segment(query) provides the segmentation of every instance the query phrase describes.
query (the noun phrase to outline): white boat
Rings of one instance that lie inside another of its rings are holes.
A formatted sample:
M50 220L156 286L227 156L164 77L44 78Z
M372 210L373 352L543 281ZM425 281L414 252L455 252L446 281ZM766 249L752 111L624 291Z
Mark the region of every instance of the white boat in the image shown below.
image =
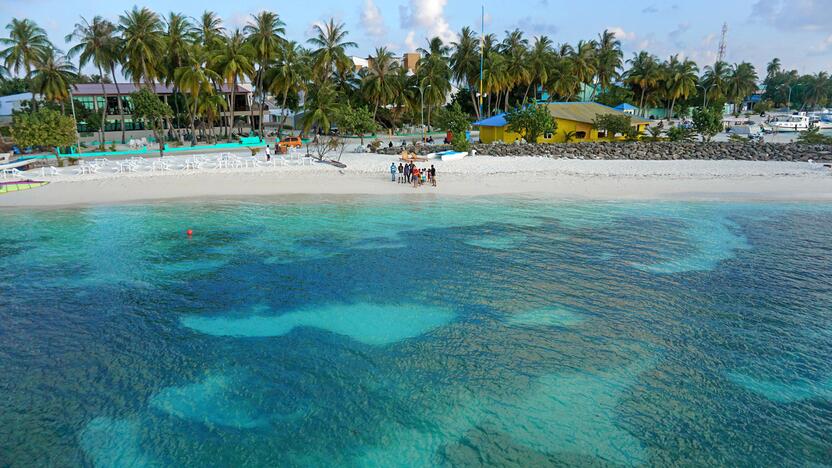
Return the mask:
M465 152L459 152L451 150L446 151L427 154L427 159L439 159L443 161L453 161L462 159L469 154Z
M819 114L810 115L810 125L821 130L827 130L832 129L832 114L826 113L817 113Z
M776 116L771 120L767 122L767 126L774 132L800 132L808 130L811 125L810 118L805 112L795 113L797 114Z

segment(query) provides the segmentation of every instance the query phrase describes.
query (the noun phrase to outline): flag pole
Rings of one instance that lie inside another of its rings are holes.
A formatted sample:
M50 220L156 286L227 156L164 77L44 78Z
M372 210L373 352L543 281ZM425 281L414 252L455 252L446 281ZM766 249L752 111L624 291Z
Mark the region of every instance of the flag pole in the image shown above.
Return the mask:
M482 118L483 106L483 72L484 52L485 52L483 48L484 44L484 5L482 5L481 26L480 42L480 46L481 56L480 65L479 108L479 112L480 118Z

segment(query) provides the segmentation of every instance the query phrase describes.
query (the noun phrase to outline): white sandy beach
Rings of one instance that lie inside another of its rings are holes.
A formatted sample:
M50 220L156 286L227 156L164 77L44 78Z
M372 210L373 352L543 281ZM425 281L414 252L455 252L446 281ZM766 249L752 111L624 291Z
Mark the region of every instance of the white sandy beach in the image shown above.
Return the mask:
M419 164L424 167L434 164L437 170L438 187L423 186L419 188L391 182L389 168L391 162L399 162L396 156L361 154L345 154L341 160L349 166L343 170L324 164L228 169L174 170L163 172L148 171L119 174L105 171L95 174L75 175L72 168L65 168L60 176L42 177L39 169L31 171L25 177L52 182L45 187L0 195L0 207L43 207L96 204L109 204L193 198L237 198L294 195L396 195L413 197L448 196L527 195L545 198L614 200L621 199L740 200L799 200L832 201L832 172L820 164L779 162L717 161L625 161L553 159L534 157L499 157L477 156L454 162L430 161ZM182 162L186 156L164 157L173 167Z

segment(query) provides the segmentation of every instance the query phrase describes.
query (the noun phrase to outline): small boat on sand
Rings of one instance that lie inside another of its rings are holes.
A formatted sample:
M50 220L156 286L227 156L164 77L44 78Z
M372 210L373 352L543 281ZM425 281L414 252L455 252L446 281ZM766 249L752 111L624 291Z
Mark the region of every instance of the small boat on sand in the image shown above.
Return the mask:
M451 150L427 154L428 159L439 159L443 161L453 161L462 159L469 154L465 152L452 151L454 150Z

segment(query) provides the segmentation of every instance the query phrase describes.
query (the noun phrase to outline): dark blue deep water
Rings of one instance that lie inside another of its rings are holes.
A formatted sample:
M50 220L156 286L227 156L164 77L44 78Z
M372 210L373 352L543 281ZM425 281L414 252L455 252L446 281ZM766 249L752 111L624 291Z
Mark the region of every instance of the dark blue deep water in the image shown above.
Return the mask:
M832 463L832 206L807 204L561 203L519 198L424 200L334 197L327 200L180 203L0 213L0 466L588 466L827 466Z

